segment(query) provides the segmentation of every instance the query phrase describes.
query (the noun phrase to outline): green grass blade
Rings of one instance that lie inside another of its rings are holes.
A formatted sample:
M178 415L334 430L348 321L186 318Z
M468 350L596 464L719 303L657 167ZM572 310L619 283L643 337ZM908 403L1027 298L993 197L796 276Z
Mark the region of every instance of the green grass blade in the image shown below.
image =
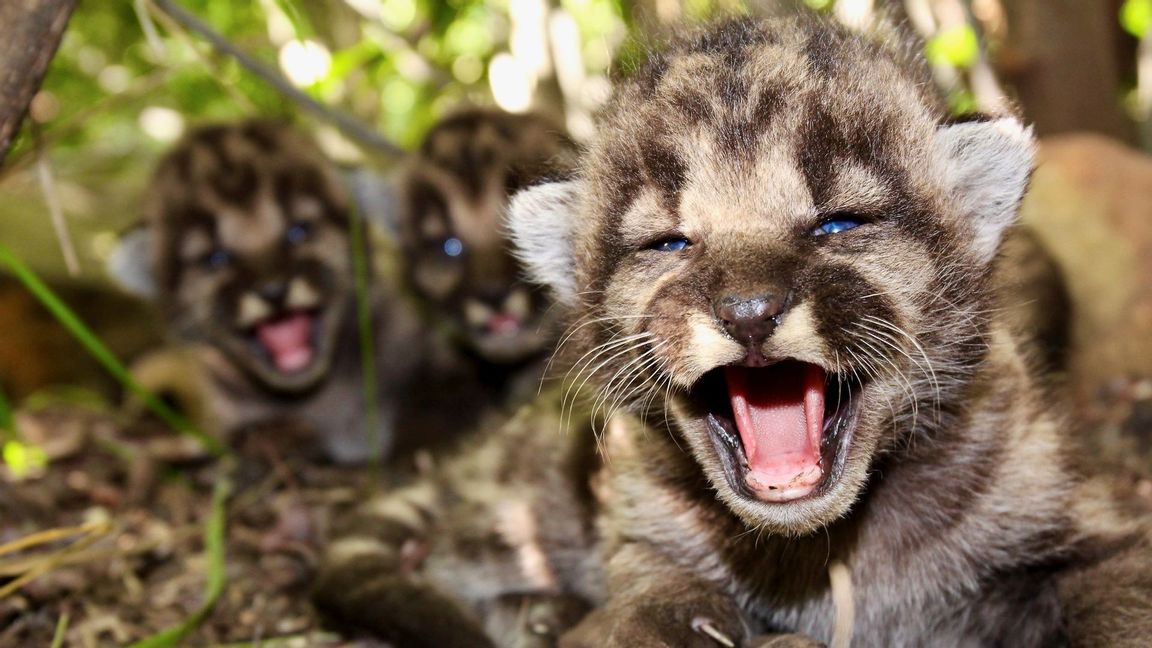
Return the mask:
M10 440L18 442L23 440L16 427L11 406L8 401L2 385L0 385L0 447L5 442ZM10 435L11 438L6 438Z
M203 602L197 610L181 623L135 643L131 644L128 648L165 648L177 646L203 622L211 612L225 589L227 580L226 569L225 535L227 524L227 504L232 492L233 462L226 457L220 464L221 478L215 483L209 515L205 527L205 551L207 558L207 573Z
M225 448L216 440L196 428L182 416L138 383L126 368L91 330L28 267L5 246L0 243L0 264L8 267L14 275L54 316L123 387L140 397L147 408L175 430L196 439L215 455L227 454Z
M66 612L59 617L51 645L51 648L62 648L64 644L64 640L69 623L69 615Z
M377 465L383 452L380 424L381 420L379 407L375 356L370 287L367 229L367 222L355 210L350 217L351 244L353 249L353 258L355 278L355 287L362 376L362 387L365 404L366 426L373 465Z

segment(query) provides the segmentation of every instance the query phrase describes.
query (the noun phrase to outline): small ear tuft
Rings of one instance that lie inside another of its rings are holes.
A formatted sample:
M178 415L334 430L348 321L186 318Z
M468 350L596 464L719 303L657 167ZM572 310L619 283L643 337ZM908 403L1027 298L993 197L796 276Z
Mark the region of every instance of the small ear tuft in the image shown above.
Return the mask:
M156 298L158 291L152 269L154 246L152 231L146 225L137 225L122 235L106 261L105 266L107 274L123 289L139 297L149 299Z
M1032 129L1012 118L1002 118L988 121L962 123L941 127L937 134L937 147L942 160L948 185L962 215L971 221L975 236L974 249L983 262L989 262L994 258L1004 232L1016 219L1019 206L1025 192L1034 163L1035 145Z
M529 188L516 194L509 205L507 223L517 256L525 266L532 280L549 287L557 301L563 304L574 304L578 293L574 274L575 268L573 232L576 221L576 212L583 185L579 180L546 183Z

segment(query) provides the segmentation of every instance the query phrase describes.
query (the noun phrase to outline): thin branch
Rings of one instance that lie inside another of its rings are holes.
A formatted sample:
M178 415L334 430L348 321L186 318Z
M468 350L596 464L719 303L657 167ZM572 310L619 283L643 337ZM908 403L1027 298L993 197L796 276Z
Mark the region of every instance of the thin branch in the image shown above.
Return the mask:
M194 15L170 0L151 0L156 7L189 30L199 35L210 43L214 48L236 60L239 64L271 85L286 97L317 116L331 123L346 136L364 146L389 156L396 157L405 153L401 148L384 138L373 129L354 117L316 100L294 86L273 68L257 60L237 47Z
M62 253L69 276L78 277L80 273L80 265L67 222L59 201L54 178L49 160L42 144L39 129L33 124L33 136L35 140L36 162L39 182L60 249Z

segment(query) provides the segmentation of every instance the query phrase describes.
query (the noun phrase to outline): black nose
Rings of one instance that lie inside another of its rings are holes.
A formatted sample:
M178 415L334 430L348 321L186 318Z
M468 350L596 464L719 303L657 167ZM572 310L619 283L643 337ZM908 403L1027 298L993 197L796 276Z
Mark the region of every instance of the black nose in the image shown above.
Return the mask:
M721 298L714 302L713 307L716 315L729 335L738 342L752 346L758 346L771 335L777 324L777 318L783 310L785 300L784 296L766 295L750 298L730 295Z
M263 298L269 302L276 305L280 305L284 299L287 293L287 282L278 280L264 283L257 290L258 294Z

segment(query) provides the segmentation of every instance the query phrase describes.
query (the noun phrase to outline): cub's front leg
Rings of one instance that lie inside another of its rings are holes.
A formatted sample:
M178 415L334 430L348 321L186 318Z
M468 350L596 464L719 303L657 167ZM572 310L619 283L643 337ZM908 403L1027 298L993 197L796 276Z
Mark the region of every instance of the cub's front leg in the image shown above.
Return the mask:
M561 639L561 648L638 647L688 647L711 648L748 645L750 634L742 613L731 596L665 557L653 546L641 543L630 543L622 546L610 559L606 567L609 584L609 597L605 606L595 611Z

